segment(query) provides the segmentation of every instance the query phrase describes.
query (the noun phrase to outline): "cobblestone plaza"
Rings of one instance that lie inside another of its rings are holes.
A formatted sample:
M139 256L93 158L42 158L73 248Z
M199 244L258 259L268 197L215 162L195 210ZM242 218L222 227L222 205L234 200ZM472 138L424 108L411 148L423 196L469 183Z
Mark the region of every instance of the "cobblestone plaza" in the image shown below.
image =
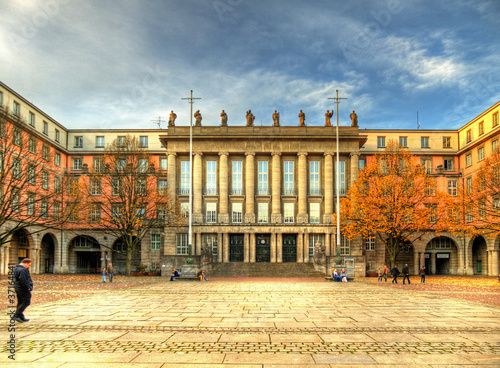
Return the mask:
M167 282L163 279L147 285L125 289L99 291L91 295L34 305L28 308L26 315L32 321L16 327L16 363L8 359L7 346L3 347L0 365L14 367L204 367L366 367L500 367L500 309L494 306L452 299L435 292L416 291L411 284L404 289L386 288L364 282L339 283L325 282L320 279L219 279L206 282ZM2 330L7 331L6 318Z

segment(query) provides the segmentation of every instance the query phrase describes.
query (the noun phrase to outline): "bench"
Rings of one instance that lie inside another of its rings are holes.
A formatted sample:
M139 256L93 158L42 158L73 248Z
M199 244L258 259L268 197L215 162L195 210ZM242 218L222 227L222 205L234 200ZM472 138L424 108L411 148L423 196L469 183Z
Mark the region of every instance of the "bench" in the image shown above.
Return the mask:
M174 281L200 281L200 278L196 276L182 276L180 277L176 277L175 276Z
M348 276L348 282L354 281L355 277L351 276ZM325 277L325 280L330 281L334 281L333 277ZM340 282L340 281L341 280L337 281Z

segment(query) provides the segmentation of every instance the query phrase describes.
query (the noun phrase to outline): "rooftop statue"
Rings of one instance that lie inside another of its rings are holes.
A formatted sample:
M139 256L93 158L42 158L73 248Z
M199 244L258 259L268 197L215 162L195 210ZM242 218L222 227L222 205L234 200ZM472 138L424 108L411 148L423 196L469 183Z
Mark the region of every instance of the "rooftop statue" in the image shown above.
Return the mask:
M251 110L248 110L246 113L247 126L253 126L254 120L255 120L255 116L251 113Z
M227 127L227 115L225 111L223 109L220 115L221 117L221 126Z
M277 113L276 109L272 115L273 123L274 126L279 126L279 121L280 115L278 111Z
M351 125L353 127L357 127L358 125L358 121L357 116L354 110L353 111L350 115L351 121L352 122Z
M168 126L171 127L175 126L175 120L177 117L177 116L173 111L173 109L170 114L168 122Z
M301 112L303 111L301 109L300 112L298 115L300 123L300 126L305 126L305 113Z
M327 112L325 114L325 126L330 127L331 127L331 123L330 120L333 115L333 109L331 113L328 109Z
M201 126L202 117L200 111L201 110L197 110L194 114L195 120L196 118L195 125L196 126Z

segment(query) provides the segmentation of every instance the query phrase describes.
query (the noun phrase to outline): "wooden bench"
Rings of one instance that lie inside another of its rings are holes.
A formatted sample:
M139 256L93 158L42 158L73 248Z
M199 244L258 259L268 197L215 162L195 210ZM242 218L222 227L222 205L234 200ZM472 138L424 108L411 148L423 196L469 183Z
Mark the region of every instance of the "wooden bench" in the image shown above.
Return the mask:
M196 276L182 276L180 277L176 277L175 276L174 281L200 281L200 278Z
M354 281L355 277L348 276L348 282ZM333 277L325 277L325 280L330 281L334 281ZM340 282L342 281L337 281Z

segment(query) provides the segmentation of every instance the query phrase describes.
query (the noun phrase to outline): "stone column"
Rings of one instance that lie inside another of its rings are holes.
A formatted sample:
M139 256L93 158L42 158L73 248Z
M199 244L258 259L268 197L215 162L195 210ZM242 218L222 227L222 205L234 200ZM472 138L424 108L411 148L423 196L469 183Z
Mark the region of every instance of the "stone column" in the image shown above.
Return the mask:
M201 233L196 233L195 236L196 241L195 244L195 255L201 255L202 238Z
M222 263L223 261L223 233L218 233L217 238L217 261L218 263Z
M325 153L325 167L324 171L325 179L324 191L325 205L325 211L323 219L323 223L332 223L334 210L333 204L334 194L334 188L333 184L334 180L333 175L333 153Z
M425 266L425 251L420 253L419 252L420 258L420 267ZM427 270L426 270L427 272L429 271Z
M420 254L422 253L416 252L414 250L414 268L413 270L415 275L418 275L419 273L419 266Z
M276 233L272 233L271 236L270 255L270 262L272 263L276 263L277 249L276 247L277 235Z
M304 234L300 233L298 234L297 235L297 263L303 263L303 246L304 244L303 239L303 235Z
M492 250L491 253L492 262L491 263L491 276L498 276L499 274L499 250Z
M245 233L244 236L244 261L245 263L249 263L250 258L249 241L249 233Z
M228 263L229 261L229 235L228 233L224 233L223 236L223 261L224 263Z
M357 153L352 153L350 154L351 164L351 169L350 182L350 186L351 186L356 182L358 178L359 160L359 154Z
M326 232L324 236L325 242L325 254L326 256L330 256L332 254L331 249L331 241L330 243L331 234L327 233Z
M297 223L308 223L307 200L307 182L308 184L307 175L307 153L303 152L298 152L298 176L296 181L298 182L298 206Z
M219 222L224 224L229 223L228 200L228 153L226 152L219 153L220 158L219 181L219 191L220 189L219 198Z
M9 271L8 266L8 246L5 245L0 247L1 256L0 271L0 275L7 275Z
M202 200L202 186L204 181L203 178L203 174L202 159L203 153L195 152L193 160L193 223L203 223Z
M177 185L176 180L176 158L177 154L172 152L168 152L167 170L167 191L169 195L170 200L172 200L174 204L176 197L176 189Z
M304 263L308 263L309 261L309 234L306 232L304 235L304 242L303 253Z
M256 261L256 237L255 233L250 233L249 245L250 253L250 261L251 263L255 263Z
M431 267L430 273L433 275L437 274L436 273L436 253L430 253L430 269Z
M272 208L271 223L282 223L281 206L281 152L273 152L272 155Z
M106 251L101 250L101 271L103 267L106 267Z
M246 155L246 204L245 223L255 223L255 205L254 198L255 194L254 185L255 187L254 178L254 164L255 152L247 152Z
M282 233L277 233L276 246L276 262L278 263L282 263L282 248L283 242L282 237Z

